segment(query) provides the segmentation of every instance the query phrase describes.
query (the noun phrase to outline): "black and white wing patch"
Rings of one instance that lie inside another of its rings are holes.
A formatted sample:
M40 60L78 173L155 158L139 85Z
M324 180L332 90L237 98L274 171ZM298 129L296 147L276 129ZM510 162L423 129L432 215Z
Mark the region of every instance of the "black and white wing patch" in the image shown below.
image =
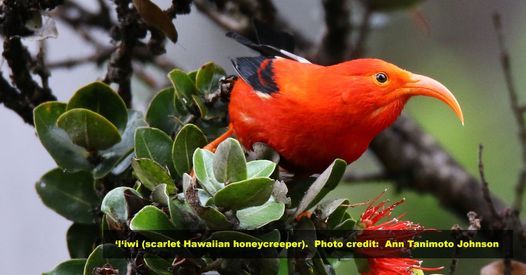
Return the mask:
M274 79L273 65L274 59L261 56L255 57L244 57L236 58L232 60L233 65L236 71L242 79L252 87L255 91L267 94L271 94L279 91L278 87Z
M281 57L294 60L301 63L312 63L304 58L300 56L296 55L292 53L288 50L282 49L271 45L263 44L256 43L238 33L232 32L227 32L226 36L231 38L244 45L258 52L264 56L269 57ZM287 48L291 48L288 45Z
M234 58L232 61L235 69L241 78L247 83L256 91L269 95L279 91L278 87L275 81L275 77L273 68L273 64L276 58L284 58L294 60L301 63L311 63L306 59L291 53L294 48L294 40L293 36L285 32L277 31L254 19L253 24L255 29L256 41L251 40L238 33L230 32L225 35L248 47L260 53L262 56L252 57L246 57Z

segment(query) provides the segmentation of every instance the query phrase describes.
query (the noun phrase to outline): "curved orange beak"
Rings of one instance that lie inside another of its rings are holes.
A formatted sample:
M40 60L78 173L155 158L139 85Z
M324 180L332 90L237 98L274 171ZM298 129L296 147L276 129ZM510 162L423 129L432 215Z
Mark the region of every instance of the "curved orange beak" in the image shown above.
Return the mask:
M442 101L450 107L455 113L464 126L464 119L462 111L460 105L455 97L444 85L437 81L429 77L421 75L416 74L412 74L408 83L404 85L402 93L411 96L415 96L419 95L432 97Z

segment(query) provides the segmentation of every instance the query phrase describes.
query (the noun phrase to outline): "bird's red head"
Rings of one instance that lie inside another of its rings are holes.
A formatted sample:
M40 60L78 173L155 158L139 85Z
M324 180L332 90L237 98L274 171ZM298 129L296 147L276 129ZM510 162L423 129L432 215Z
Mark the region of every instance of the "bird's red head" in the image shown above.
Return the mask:
M366 123L379 124L380 128L386 127L395 120L410 97L419 95L432 97L440 100L446 104L452 109L463 124L464 122L462 110L453 94L443 85L437 81L429 77L412 73L402 69L392 64L379 59L357 59L333 66L335 70L341 74L347 75L351 86L347 92L343 92L342 97L344 101L353 104L359 103L361 107L360 110L367 114Z

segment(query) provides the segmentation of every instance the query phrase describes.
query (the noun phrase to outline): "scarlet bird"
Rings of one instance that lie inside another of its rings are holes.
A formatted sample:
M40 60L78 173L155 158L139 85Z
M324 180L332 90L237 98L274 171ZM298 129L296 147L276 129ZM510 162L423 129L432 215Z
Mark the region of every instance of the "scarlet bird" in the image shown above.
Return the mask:
M210 144L207 148L211 149L231 134L235 134L241 143L248 149L256 142L266 143L279 153L282 158L282 166L294 171L309 172L318 172L324 169L336 158L341 158L350 163L356 160L365 152L373 138L395 121L410 98L419 95L434 97L449 105L463 124L463 114L455 97L444 85L429 77L412 73L380 59L357 59L330 66L317 65L276 46L255 43L238 34L227 34L245 45L260 52L262 56L236 58L232 60L239 77L234 84L230 98L229 109L230 124L229 131ZM282 45L291 45L286 42Z

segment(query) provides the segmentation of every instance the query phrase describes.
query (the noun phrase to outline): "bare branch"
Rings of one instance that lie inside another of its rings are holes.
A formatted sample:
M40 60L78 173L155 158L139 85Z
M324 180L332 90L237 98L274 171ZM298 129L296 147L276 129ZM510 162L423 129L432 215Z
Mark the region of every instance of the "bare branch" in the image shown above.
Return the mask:
M27 124L33 125L33 103L27 102L25 97L15 88L11 86L7 80L0 74L0 103L2 103L8 108L12 110L18 114Z
M132 98L131 79L133 71L132 62L134 49L139 42L138 39L145 37L147 30L146 25L139 23L139 16L133 6L130 6L130 0L114 0L116 8L119 24L117 30L117 47L110 59L108 66L108 70L105 78L105 82L111 82L119 84L118 92L128 106L130 106Z
M49 83L50 72L46 64L46 52L47 54L46 41L44 40L39 42L39 51L36 57L36 62L34 65L33 72L38 75L40 77L43 89L50 90Z
M236 32L246 34L249 28L249 18L234 18L230 16L219 11L219 10L212 6L212 4L205 0L194 0L194 3L198 10L207 16L219 26L225 29Z
M344 175L343 181L350 182L376 182L387 181L391 181L394 179L385 173L381 172L378 173L364 174L359 174L349 173Z
M111 49L107 49L99 51L94 54L82 57L74 58L70 58L62 60L57 61L49 62L48 67L52 69L63 68L70 68L86 64L90 64L92 63L98 66L102 65L105 61L109 59L114 50L112 47Z
M322 65L331 65L339 62L344 59L349 51L350 46L349 44L350 36L352 31L351 16L351 2L348 0L324 0L323 4L325 15L326 32L325 33L318 51L318 56L317 58Z
M488 183L485 178L484 170L483 157L483 148L484 148L482 144L480 144L479 147L479 153L478 157L479 161L479 171L480 179L482 183L482 190L484 198L491 213L493 219L498 220L500 219L500 215L497 212L493 203L488 185Z
M247 35L251 32L251 26L250 21L258 11L256 10L249 11L249 14L238 13L232 14L221 12L212 2L204 0L194 0L194 3L198 10L222 28L229 31L232 31ZM312 48L313 42L306 38L303 33L291 27L285 19L276 14L274 17L274 22L266 21L268 24L277 28L283 29L291 33L294 37L297 47L300 52L314 49Z
M470 211L474 211L484 218L481 222L483 228L492 229L494 225L501 224L500 218L495 219L481 191L480 181L472 176L451 157L432 137L425 133L410 119L402 115L392 126L377 136L370 147L382 164L384 171L390 175L401 175L394 178L397 186L409 188L415 191L429 193L436 197L443 206L459 216L463 216ZM490 194L491 200L497 213L502 213L509 209L508 205L494 195ZM521 248L521 253L513 254L517 259L522 261L526 260L526 248ZM521 230L521 225L519 221L514 229ZM480 232L486 234L487 230Z
M109 8L103 0L98 0L99 6L99 12L91 12L85 9L73 1L67 1L61 6L57 10L57 17L61 19L64 22L76 29L83 27L92 27L101 29L105 31L110 30L114 23L112 21Z
M524 116L523 108L519 101L511 69L509 54L505 46L504 39L502 31L500 15L496 12L493 16L493 23L497 36L500 52L500 59L510 101L510 107L513 113L518 129L518 136L521 148L522 163L519 178L515 188L515 198L512 206L520 213L522 208L522 204L526 185L526 123Z

